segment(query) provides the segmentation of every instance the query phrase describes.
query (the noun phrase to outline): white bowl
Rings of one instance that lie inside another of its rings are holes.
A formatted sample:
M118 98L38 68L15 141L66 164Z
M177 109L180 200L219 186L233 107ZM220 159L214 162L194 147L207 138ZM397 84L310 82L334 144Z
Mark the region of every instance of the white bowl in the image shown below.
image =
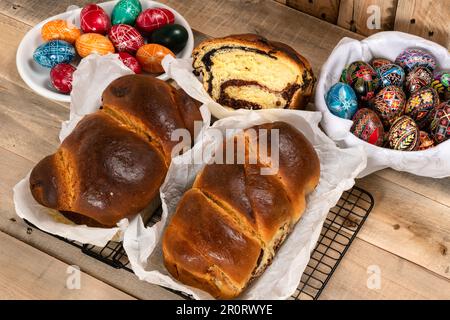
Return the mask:
M31 29L24 37L19 45L16 56L16 63L19 74L28 86L37 93L47 98L64 102L70 102L70 95L62 94L53 88L50 79L50 69L38 65L33 59L33 54L36 48L44 42L41 36L41 29L43 25L49 21L57 19L62 19L72 21L76 26L80 26L80 16L81 8L77 8L49 18L41 22ZM185 47L181 52L177 54L177 58L187 58L191 55L194 45L194 38L192 30L190 26L184 18L175 10L168 6L155 1L141 0L143 10L156 7L169 9L175 15L175 23L184 26L188 32L188 41ZM101 7L111 16L112 11L118 0L97 4ZM165 73L157 77L165 81L169 79Z

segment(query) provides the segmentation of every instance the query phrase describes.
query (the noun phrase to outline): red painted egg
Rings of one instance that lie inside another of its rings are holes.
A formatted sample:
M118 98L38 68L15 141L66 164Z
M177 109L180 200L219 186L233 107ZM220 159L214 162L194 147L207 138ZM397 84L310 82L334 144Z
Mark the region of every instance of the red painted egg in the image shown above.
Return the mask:
M111 27L110 19L107 13L99 6L95 4L87 4L82 10L80 14L80 27L84 33L98 33L103 35L107 34Z
M109 38L115 47L119 52L127 52L135 54L140 47L144 45L144 39L140 33L133 27L125 24L117 24L112 27L109 33Z
M434 141L427 132L424 131L420 131L419 140L419 145L418 150L420 151L428 149L436 145Z
M165 72L161 64L163 58L167 55L171 55L175 57L174 53L167 48L163 46L156 44L146 44L140 48L137 52L136 57L142 67L144 71L151 73L157 74Z
M130 54L126 52L120 52L119 55L120 60L124 63L124 65L131 69L131 70L137 74L140 74L142 71L142 69L138 61L135 57Z
M147 34L164 26L168 24L173 24L175 20L174 14L170 10L163 8L152 8L141 12L136 21L136 26L138 30Z
M60 63L53 67L50 72L50 76L53 87L62 93L70 93L72 89L72 84L73 74L76 69L75 67L69 64L64 63Z
M384 139L384 130L383 125L380 119L376 113L370 109L366 108L362 108L356 112L356 113L353 117L353 124L351 128L351 132L356 136L361 139L369 143L378 146L382 146Z

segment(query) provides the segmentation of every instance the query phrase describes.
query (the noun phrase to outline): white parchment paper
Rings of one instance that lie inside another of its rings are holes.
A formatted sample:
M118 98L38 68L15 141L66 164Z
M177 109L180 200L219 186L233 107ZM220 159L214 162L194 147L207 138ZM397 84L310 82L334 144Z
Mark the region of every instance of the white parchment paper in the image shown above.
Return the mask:
M433 54L437 61L437 70L450 70L450 54L447 49L435 43L413 35L394 31L392 32L380 32L361 41L348 38L344 38L339 42L322 68L318 84L316 88L315 103L316 109L324 114L321 124L328 136L345 147L354 146L362 146L366 151L368 158L367 168L361 172L360 177L364 176L387 167L391 167L396 170L409 172L417 175L438 178L450 176L450 140L440 144L435 147L422 151L407 152L378 147L365 142L354 136L350 131L353 121L340 118L332 114L326 107L325 96L332 85L339 81L342 70L349 64L358 60L368 62L375 57L387 58L392 61L406 48L421 48Z
M241 295L241 299L285 299L291 296L295 291L317 241L325 219L330 209L337 203L343 192L353 186L355 177L366 167L366 157L362 147L356 147L341 149L318 128L322 115L318 112L286 110L266 110L257 111L237 112L232 116L219 120L202 134L193 149L183 155L173 159L165 182L160 189L163 210L161 221L146 229L141 219L136 219L131 222L124 235L124 246L134 272L142 280L186 293L197 299L212 299L210 295L198 289L186 286L171 277L164 266L161 248L161 239L166 226L184 192L190 188L197 174L204 166L219 143L213 136L212 130L220 129L227 138L235 133L226 129L242 129L267 122L282 121L289 123L301 131L313 145L320 158L321 170L320 182L316 190L308 196L306 212L280 249L270 267ZM202 84L189 73L190 61L166 58L164 64L169 75L189 94L209 107L215 103L202 89ZM203 160L198 164L193 164L193 158ZM204 157L199 156L203 153Z
M70 116L69 120L63 122L59 136L61 141L70 134L80 120L86 115L97 111L101 104L101 97L104 90L113 80L133 72L120 61L117 54L111 54L103 56L92 54L82 60L76 70L73 77L73 89L71 93ZM109 240L120 241L129 223L128 219L122 219L115 228L95 228L82 225L77 225L71 222L56 211L47 208L37 203L32 196L29 186L29 174L13 188L16 213L22 218L27 220L42 230L56 235L83 243L87 243L99 246L105 246ZM201 110L204 121L203 128L208 127L210 122L210 114L205 106Z

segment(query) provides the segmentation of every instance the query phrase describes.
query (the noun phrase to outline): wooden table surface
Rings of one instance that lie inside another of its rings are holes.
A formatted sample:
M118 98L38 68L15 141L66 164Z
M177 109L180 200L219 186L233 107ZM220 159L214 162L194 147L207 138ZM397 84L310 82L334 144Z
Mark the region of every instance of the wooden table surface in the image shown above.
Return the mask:
M115 269L81 253L80 250L39 231L30 229L16 216L12 199L12 188L39 160L56 149L61 122L69 117L68 105L48 100L32 92L19 76L15 64L15 55L19 42L30 28L45 18L65 11L68 6L75 4L80 6L92 0L1 0L0 5L0 156L0 269L0 298L84 299L180 299L176 295L159 287L141 282L130 272ZM450 299L450 179L429 179L387 169L357 181L357 185L370 192L374 196L376 204L367 221L320 297L320 299ZM161 0L183 14L194 29L213 37L237 33L256 33L289 44L309 59L316 74L334 47L342 37L362 38L360 36L269 0ZM78 265L82 272L80 289L68 289L66 285L69 265ZM381 272L381 286L377 289L368 289L369 270L375 265Z

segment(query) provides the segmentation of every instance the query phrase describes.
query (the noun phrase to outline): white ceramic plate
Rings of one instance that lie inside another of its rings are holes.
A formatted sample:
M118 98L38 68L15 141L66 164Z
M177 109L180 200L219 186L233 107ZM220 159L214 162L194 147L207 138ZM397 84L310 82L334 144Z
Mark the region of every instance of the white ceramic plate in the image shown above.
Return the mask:
M57 19L63 19L68 20L79 27L80 25L80 17L81 7L73 10L51 17L39 23L24 36L18 48L16 56L16 63L19 74L28 86L37 93L47 98L59 101L70 102L70 95L62 94L56 91L52 86L50 79L50 69L38 65L33 59L33 54L36 48L44 42L41 36L41 29L43 25L49 21ZM181 25L187 29L189 37L186 46L181 52L176 55L180 58L188 58L192 52L194 44L194 39L192 30L186 20L175 10L165 5L155 1L141 0L142 10L155 7L160 7L168 9L172 11L175 17L175 23ZM108 2L97 4L104 9L110 17L115 4L119 1L109 1ZM158 78L164 80L168 79L167 74L161 74Z

